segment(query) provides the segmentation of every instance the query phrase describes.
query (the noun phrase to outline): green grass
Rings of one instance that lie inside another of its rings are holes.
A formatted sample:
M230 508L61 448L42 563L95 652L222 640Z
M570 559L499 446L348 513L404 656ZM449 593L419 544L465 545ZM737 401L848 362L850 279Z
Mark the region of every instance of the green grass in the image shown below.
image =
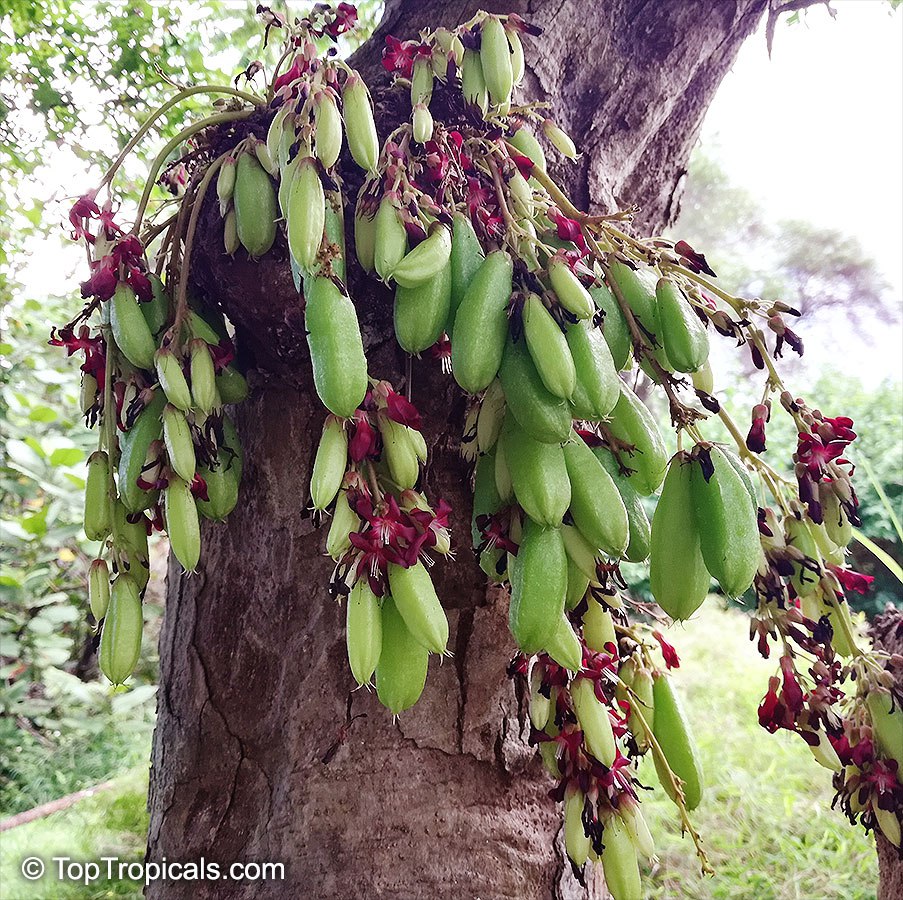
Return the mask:
M727 610L712 596L690 623L673 627L666 636L674 643L683 661L675 676L696 734L706 780L706 794L692 818L717 874L702 878L689 836L681 838L676 809L659 787L650 762L643 765L644 784L656 785L655 793L643 799L644 812L657 843L659 858L644 880L652 900L875 900L878 867L873 840L829 807L833 796L830 772L817 765L800 737L788 734L770 735L758 726L756 709L777 663L760 659L748 637L748 618L736 610Z
M57 879L52 857L61 856L80 861L97 860L105 856L115 856L125 863L143 859L148 820L146 801L148 774L145 766L120 778L117 787L88 798L65 810L6 832L0 838L0 899L5 900L96 900L113 897L142 898L141 885L130 881L107 881L102 879L89 886ZM19 869L23 859L30 856L40 857L48 867L42 879L30 882L23 878Z
M680 652L683 664L674 677L695 728L707 782L705 797L692 816L717 874L702 878L690 839L681 837L675 808L659 788L644 797L643 808L658 845L659 859L643 878L649 900L874 900L877 870L873 841L831 809L830 773L817 765L799 737L767 734L757 724L756 709L775 665L760 659L748 639L748 619L737 610L724 610L717 598L710 598L692 622L672 629L668 636ZM86 861L110 854L129 861L142 859L147 823L145 808L147 772L142 766L121 780L119 787L79 803L68 809L0 836L0 900L94 900L111 897L140 897L140 887L132 882L100 882L89 888L47 877L29 884L17 872L23 857L63 855ZM650 762L642 769L644 784L657 784Z

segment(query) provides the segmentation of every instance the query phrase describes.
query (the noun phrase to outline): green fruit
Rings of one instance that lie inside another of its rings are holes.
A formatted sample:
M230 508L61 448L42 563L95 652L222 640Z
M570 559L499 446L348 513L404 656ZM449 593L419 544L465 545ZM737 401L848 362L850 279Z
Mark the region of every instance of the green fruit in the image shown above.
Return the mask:
M476 393L488 387L499 371L508 333L507 311L512 289L512 259L505 251L496 251L488 255L472 279L455 317L452 340L452 371L457 382L467 393Z
M474 548L478 547L482 539L476 520L481 516L494 514L502 507L502 502L498 492L495 476L495 449L477 459L474 477L473 507L471 524L472 528L472 540Z
M519 504L532 519L542 525L553 527L559 525L571 501L571 489L564 453L560 446L536 441L523 431L512 417L506 417L500 439L515 495Z
M235 404L243 401L248 395L249 391L247 382L244 376L233 365L227 365L220 373L215 376L215 385L221 401L225 404Z
M111 594L109 567L104 559L94 559L89 568L88 593L90 608L96 622L100 622L104 617L108 608Z
M660 338L669 361L676 371L687 373L694 372L701 368L708 359L709 345L707 332L702 322L693 310L677 285L669 279L663 278L657 282L656 292Z
M337 416L350 417L363 400L368 386L367 364L356 312L352 301L342 293L331 279L314 277L305 281L305 322L316 391L324 405Z
M141 411L128 431L120 435L120 455L118 471L118 488L121 501L129 512L138 512L154 504L155 493L143 490L137 483L145 464L151 443L162 436L162 413L168 398L158 389L149 404Z
M326 202L324 190L316 162L308 156L299 163L288 191L286 218L288 243L292 257L303 272L310 272L314 270L319 250L322 244L325 226Z
M559 625L552 637L547 643L545 650L558 664L572 671L579 671L582 664L582 645L566 615L562 613Z
M377 667L382 650L382 616L379 600L372 591L366 579L355 583L347 600L346 623L346 644L349 663L353 675L359 686L368 683Z
M585 802L585 795L578 789L568 791L565 798L564 818L565 848L568 857L577 868L583 867L589 857L591 846L590 838L586 833L583 821L583 813ZM547 743L542 743L540 747L551 746Z
M627 560L633 562L641 562L648 558L650 552L651 526L640 496L632 484L629 478L621 474L619 466L611 452L604 446L592 448L596 457L611 477L621 497L627 513L629 530L629 542L624 555Z
M510 48L503 24L500 19L494 16L489 16L483 20L481 31L480 60L486 86L492 103L497 106L502 106L510 102L511 91L513 86L513 76Z
M546 169L546 160L544 152L533 132L526 126L522 126L513 135L510 139L510 143L515 147L525 156L531 160L535 166L542 170Z
M611 278L636 319L648 332L655 334L658 326L656 288L658 277L656 271L642 264L635 270L619 260L614 260L610 265Z
M166 527L171 550L186 571L192 572L196 569L200 554L200 527L197 507L189 483L174 475L164 492L165 502Z
M192 398L190 389L182 368L182 360L175 355L169 348L162 348L155 353L155 367L160 384L169 402L174 406L184 412L188 412L192 405Z
M115 685L123 683L131 674L139 658L143 627L143 615L138 583L130 574L120 574L113 583L109 604L105 615L98 656L98 661L101 671Z
M602 329L603 337L609 348L615 368L619 371L624 369L632 353L632 340L629 327L617 300L605 283L589 288L590 294L598 308L605 313Z
M565 607L566 611L571 611L577 607L585 595L589 585L590 579L580 567L568 556L567 565L567 585Z
M643 895L636 851L627 828L619 816L615 814L606 821L603 833L604 848L600 857L603 869L606 887L613 900L642 900Z
M429 651L411 635L392 598L387 595L383 600L381 617L382 631L382 646L376 669L377 694L380 702L396 715L413 706L421 695L426 681Z
M620 495L612 479L583 440L575 436L563 446L563 450L571 491L570 511L576 526L594 549L600 550L613 557L620 557L625 551L628 541L629 529L627 513Z
M169 403L164 408L162 413L163 427L163 436L170 468L181 478L189 484L193 481L196 470L196 457L191 430L184 413Z
M479 241L468 216L460 212L456 212L453 219L452 247L450 259L451 273L451 310L447 329L451 334L454 317L474 276L484 262L484 255Z
M591 596L588 600L587 610L583 617L583 636L588 648L599 653L606 653L611 652L605 648L607 644L612 644L617 648L618 642L612 618L610 612Z
M581 321L567 328L566 339L574 364L576 376L575 390L571 396L571 408L576 418L592 421L601 420L611 413L620 395L618 375L609 349L600 330L586 321Z
M653 733L672 771L682 780L685 805L688 810L694 810L701 801L703 790L703 775L695 742L682 705L671 684L668 676L660 672L654 680L653 697L655 712ZM660 781L667 794L676 802L676 794L664 768L656 756L655 762Z
M407 232L392 198L386 194L380 202L375 219L374 252L374 268L382 280L388 281L394 269L404 257L407 251Z
M653 518L651 534L650 583L653 596L665 612L674 619L681 620L689 618L704 601L710 587L710 576L703 559L694 506L693 482L695 465L686 453L679 453L672 459Z
M106 452L98 450L90 455L87 465L88 469L86 481L84 507L84 530L88 540L104 540L111 530L111 508L109 458Z
M592 317L596 310L592 296L572 270L566 260L554 256L548 265L549 280L559 302L562 307L581 319L588 319Z
M500 379L510 413L531 437L541 442L557 444L567 440L571 432L572 419L570 407L565 400L552 394L545 386L523 341L515 343L509 341L501 364Z
M448 622L429 575L422 562L417 562L413 567L405 568L389 563L388 572L389 585L397 610L404 620L410 634L429 651L441 654L445 652L448 640Z
M664 479L668 458L660 431L650 411L630 388L622 382L620 386L621 395L612 413L609 427L614 436L635 448L635 452L626 458L627 465L633 470L629 477L631 482L639 494L648 495L654 492Z
M331 416L326 420L316 454L312 471L310 487L312 504L316 510L325 510L336 496L341 486L348 463L348 439L342 422Z
M567 588L567 559L560 528L545 528L528 518L525 522L518 553L511 568L511 597L509 609L509 627L519 647L526 653L535 653L545 648L559 627Z
M222 521L230 514L237 504L241 471L241 466L234 459L224 459L222 452L219 458L220 464L215 470L204 466L199 469L199 473L206 483L208 500L195 499L198 511L207 518L216 521Z
M584 742L588 751L598 760L607 766L611 766L616 756L616 749L614 737L607 709L597 698L593 680L579 677L571 683L570 692L575 714L584 736Z
M741 595L753 582L762 553L760 544L756 510L743 480L718 446L713 446L709 455L714 470L707 481L701 465L693 465L692 492L702 553L707 569L717 580L727 595L734 597Z
M170 300L163 283L159 277L153 274L149 274L152 291L152 300L140 303L141 311L152 335L156 337L169 321L169 310Z
M451 267L447 264L435 275L414 287L404 287L400 285L396 288L394 311L394 323L397 340L402 349L416 355L435 344L445 329L450 308L451 286Z
M152 371L154 367L154 356L156 348L153 336L133 290L127 284L119 283L110 302L110 323L115 344L126 359L137 368Z
M243 152L237 161L236 178L233 197L238 237L251 257L260 257L270 249L274 241L279 213L276 194L272 181L255 156Z
M533 362L547 390L558 397L567 398L571 397L576 386L576 370L567 341L560 328L542 302L538 295L531 293L527 298L523 311L524 336Z

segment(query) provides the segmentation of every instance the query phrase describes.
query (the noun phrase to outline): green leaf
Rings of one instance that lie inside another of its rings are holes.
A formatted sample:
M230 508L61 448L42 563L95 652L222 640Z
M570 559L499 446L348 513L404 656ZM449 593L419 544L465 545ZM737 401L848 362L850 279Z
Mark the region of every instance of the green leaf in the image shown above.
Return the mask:
M76 447L70 447L68 448L59 448L53 451L50 456L50 463L54 466L73 466L85 459L85 455L84 451Z

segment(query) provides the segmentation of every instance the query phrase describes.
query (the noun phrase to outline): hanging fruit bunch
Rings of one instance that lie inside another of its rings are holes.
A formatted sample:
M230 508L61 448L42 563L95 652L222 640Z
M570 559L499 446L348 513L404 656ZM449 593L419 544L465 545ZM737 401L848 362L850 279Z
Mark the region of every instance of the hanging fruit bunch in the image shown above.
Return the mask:
M859 518L846 449L855 437L850 419L827 417L787 392L775 365L786 345L801 355L803 343L787 324L790 305L735 297L718 287L704 256L685 243L629 235L630 210L595 216L575 208L548 172L543 146L574 160L575 144L540 108L516 96L525 69L522 36L539 32L519 17L479 14L458 28L423 32L414 42L388 37L383 62L412 111L379 144L367 87L358 73L322 45L354 26L354 7L341 3L290 23L266 9L267 30L282 30L285 47L264 94L206 85L183 90L144 124L102 181L72 209L73 236L85 242L91 271L82 312L53 341L82 353L85 417L100 428L99 448L89 463L84 530L103 547L90 573L90 603L101 630L101 668L114 684L126 680L138 656L149 531L166 529L175 556L188 572L196 569L201 551L199 517L223 519L237 503L242 447L224 407L242 401L247 390L222 313L195 303L188 290L192 246L207 190L215 186L227 254L267 255L281 230L304 313L315 390L327 412L310 482L311 505L330 518L325 548L337 565L329 588L345 605L350 672L360 685L375 679L378 698L395 715L415 704L424 687L429 655L446 653L449 627L427 567L451 552L447 504L417 489L428 452L411 396L370 371L346 277L345 210L353 211L353 255L362 270L394 290L394 331L404 352L435 358L470 400L460 451L473 463L472 543L488 579L510 587L509 624L519 651L509 670L529 687L532 734L564 806L566 849L576 868L599 859L616 900L640 896L638 860L655 852L639 806L637 765L646 752L708 867L688 813L702 801L703 781L692 733L672 679L680 661L656 623L690 618L716 581L726 596L757 595L752 634L766 657L774 640L781 646L780 668L759 711L763 727L797 731L820 762L831 767L844 811L899 845L903 789L903 719L887 656L859 645L845 594L866 589L868 579L845 566L845 551ZM171 105L198 92L223 95L219 111L176 134L154 161L135 220L127 232L113 214L112 180L126 155ZM766 379L746 437L717 398L708 345L720 335L745 348ZM792 417L800 437L790 480L762 459L772 407ZM648 560L657 610L628 598L619 565ZM179 186L172 202L148 224L143 221L152 186L161 179ZM671 455L651 407L666 405L678 448ZM345 192L342 160L364 173L356 198ZM241 132L243 120L265 118L266 135ZM159 173L170 152L187 146L182 160ZM651 525L642 500L660 492ZM650 406L629 383L648 382ZM236 134L235 145L220 153L223 133ZM712 439L726 431L732 446ZM855 678L855 697L842 687Z

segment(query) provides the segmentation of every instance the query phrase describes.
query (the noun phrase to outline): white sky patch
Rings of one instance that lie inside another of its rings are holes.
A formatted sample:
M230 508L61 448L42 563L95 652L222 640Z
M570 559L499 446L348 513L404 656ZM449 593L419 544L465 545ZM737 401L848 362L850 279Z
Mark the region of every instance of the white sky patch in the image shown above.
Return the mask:
M774 218L799 218L858 237L866 254L875 259L891 286L893 304L903 310L903 26L903 10L893 12L886 0L836 0L837 17L833 20L822 7L813 7L799 25L778 24L771 61L767 53L763 29L746 42L734 67L721 86L705 120L701 140L707 151L720 161L733 183L750 191ZM852 334L847 354L838 359L836 343L820 352L817 334L807 335L804 368L814 376L821 368L834 367L872 384L886 377L903 378L903 322L891 327L881 322L867 338ZM837 315L826 328L843 329L845 320Z

